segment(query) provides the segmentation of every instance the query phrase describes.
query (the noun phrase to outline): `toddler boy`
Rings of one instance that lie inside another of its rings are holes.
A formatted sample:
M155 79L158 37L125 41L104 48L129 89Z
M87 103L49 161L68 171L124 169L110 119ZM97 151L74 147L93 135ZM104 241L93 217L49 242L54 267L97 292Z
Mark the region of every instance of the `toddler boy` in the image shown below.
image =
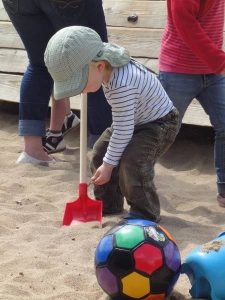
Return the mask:
M54 96L56 100L77 95L83 92L94 92L102 86L107 100L111 106L113 122L111 128L106 129L94 145L91 166L93 174L94 191L96 199L103 199L103 214L122 213L124 196L130 207L130 216L146 218L156 222L160 220L160 204L153 181L154 175L154 166L157 160L169 147L173 143L178 131L178 113L155 75L142 65L131 58L127 50L115 44L103 43L97 33L90 28L78 26L72 26L60 30L49 41L45 54L45 61L47 68L54 80Z

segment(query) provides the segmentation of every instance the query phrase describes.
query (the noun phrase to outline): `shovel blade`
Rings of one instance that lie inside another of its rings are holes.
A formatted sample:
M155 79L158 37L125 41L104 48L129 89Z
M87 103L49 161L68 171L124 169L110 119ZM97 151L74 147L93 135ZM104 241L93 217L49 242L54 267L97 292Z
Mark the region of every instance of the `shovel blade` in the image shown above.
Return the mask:
M82 222L99 221L101 224L102 218L102 202L100 201L88 198L85 201L85 207L83 204L83 200L79 198L78 199L72 202L66 204L66 206L63 219L63 225L69 225L74 221Z
M87 187L86 188L86 184L81 184L83 185L79 187L80 193L79 198L73 201L66 204L63 220L62 224L65 225L69 226L72 222L73 221L83 222L98 221L101 225L102 219L102 201L89 198L85 191Z

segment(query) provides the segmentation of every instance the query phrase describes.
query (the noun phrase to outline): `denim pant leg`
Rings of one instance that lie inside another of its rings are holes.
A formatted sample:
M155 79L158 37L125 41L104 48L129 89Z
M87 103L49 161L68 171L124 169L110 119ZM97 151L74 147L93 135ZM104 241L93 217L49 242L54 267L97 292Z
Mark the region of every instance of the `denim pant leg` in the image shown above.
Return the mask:
M205 87L198 97L199 100L204 109L209 116L210 120L215 132L214 157L214 162L217 175L217 183L218 193L225 194L225 77L221 75L205 75L204 78Z
M103 201L103 214L112 213L120 213L123 209L124 199L119 187L119 166L113 169L111 178L109 182L103 185L94 185L94 192L95 198ZM107 150L108 145L110 138L112 134L112 128L107 128L100 137L95 144L93 148L92 154L91 167L92 174L96 173L95 172L102 163L103 162L103 158Z
M24 74L21 84L20 95L19 118L19 135L41 136L45 136L45 121L48 108L48 105L51 93L53 82L44 63L44 52L48 41L54 32L51 22L47 18L36 5L34 0L18 0L12 1L8 0L4 0L3 3L13 24L22 40L28 55L29 64Z
M142 125L136 127L132 139L125 150L120 162L119 175L119 182L121 191L130 207L130 213L149 219L153 221L158 221L160 217L160 204L154 183L154 167L157 160L161 155L163 155L174 141L178 132L179 122L178 111L175 109L166 116L154 122Z
M177 108L179 112L180 122L181 123L184 115L188 107L194 98L201 92L202 86L202 76L200 75L178 74L179 73L164 72L160 71L159 75L159 79L166 92L176 108Z

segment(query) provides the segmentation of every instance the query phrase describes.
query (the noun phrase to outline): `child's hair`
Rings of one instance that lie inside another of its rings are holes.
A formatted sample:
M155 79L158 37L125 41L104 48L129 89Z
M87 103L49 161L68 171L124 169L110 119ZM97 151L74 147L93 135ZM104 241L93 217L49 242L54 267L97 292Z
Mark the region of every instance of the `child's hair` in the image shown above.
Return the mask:
M106 70L110 70L112 67L112 65L106 60L101 60L104 61ZM95 63L98 62L100 62L96 60L91 61Z
M112 67L112 65L106 60L102 60L105 62L105 66L106 70L110 70Z

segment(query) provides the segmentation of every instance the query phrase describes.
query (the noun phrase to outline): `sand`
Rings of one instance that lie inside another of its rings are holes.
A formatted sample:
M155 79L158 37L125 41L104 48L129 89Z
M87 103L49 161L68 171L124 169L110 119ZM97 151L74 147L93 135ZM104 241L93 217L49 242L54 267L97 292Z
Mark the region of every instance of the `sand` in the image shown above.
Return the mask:
M62 153L54 155L58 161L54 166L48 167L27 165L16 165L15 162L23 146L21 138L17 136L17 110L16 106L0 103L0 136L1 140L0 167L0 300L105 300L106 296L97 283L94 267L94 254L96 246L103 234L119 221L121 217L104 217L102 229L94 223L68 226L61 226L65 203L77 198L77 189L79 181L79 131L72 131L66 138L68 149ZM189 127L188 134L182 133L167 153L156 166L156 176L155 181L161 201L162 213L161 225L165 227L175 238L180 249L182 260L196 246L211 240L224 230L225 211L217 206L216 199L216 179L213 164L213 144L210 131L206 129L195 132L191 127L192 138ZM187 275L181 275L175 287L175 292L172 299L190 299L189 291L190 285Z

